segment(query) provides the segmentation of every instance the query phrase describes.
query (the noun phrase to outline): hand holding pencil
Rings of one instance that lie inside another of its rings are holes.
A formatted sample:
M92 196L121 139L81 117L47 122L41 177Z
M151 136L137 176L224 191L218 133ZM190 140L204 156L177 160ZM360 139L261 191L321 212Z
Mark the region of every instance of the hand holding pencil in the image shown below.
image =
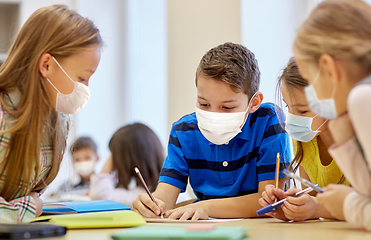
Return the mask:
M143 185L147 193L143 193L139 195L137 199L133 201L133 206L132 210L137 212L141 214L143 216L149 218L163 218L163 214L166 207L165 203L159 199L155 198L150 191L141 174L138 168L135 168L135 171Z

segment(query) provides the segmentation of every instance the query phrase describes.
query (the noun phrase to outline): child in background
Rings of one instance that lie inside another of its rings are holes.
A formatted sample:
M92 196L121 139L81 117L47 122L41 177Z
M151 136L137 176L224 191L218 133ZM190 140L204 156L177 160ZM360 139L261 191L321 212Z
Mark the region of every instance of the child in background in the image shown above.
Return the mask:
M294 56L299 68L301 76L308 81L309 86L304 89L308 103L313 112L324 118L329 119L329 128L335 143L329 147L329 151L353 188L342 185L330 185L324 189L324 193L318 194L317 198L319 202L324 204L328 211L338 219L344 219L358 226L371 230L371 104L371 43L371 6L360 0L338 0L334 1L323 1L313 10L309 17L299 29L293 46Z
M70 151L72 159L73 168L78 176L78 182L71 180L68 181L58 188L58 193L52 195L58 195L61 200L66 201L77 200L69 198L75 198L79 196L86 196L89 194L90 182L90 178L94 173L95 166L99 159L97 152L97 147L94 141L89 137L81 137L76 139L70 148Z
M111 200L118 201L130 206L132 202L140 193L144 193L145 189L135 172L133 168L138 167L150 190L153 192L156 186L164 159L162 147L160 141L154 132L147 126L139 123L135 123L121 128L113 135L109 143L109 147L111 154L107 160L100 174L91 176L90 193L90 197L94 200Z
M327 120L313 113L310 109L304 93L304 87L308 86L308 82L300 76L298 68L293 58L291 58L278 81L277 88L288 108L288 113L285 125L286 132L292 137L295 156L288 169L296 172L299 168L300 176L322 187L332 184L343 183L349 186L349 184L344 178L343 174L337 166L333 159L327 151L328 147L333 144L333 140L327 126ZM286 202L275 211L267 214L268 215L283 220L303 221L307 219L320 218L334 218L324 207L324 205L319 203L316 198L316 192L314 190L309 194L304 194L298 197L288 197ZM295 189L291 189L286 192L280 189L275 189L273 185L267 185L265 191L259 201L262 207L273 203L275 198L280 200L292 195L301 190Z
M52 182L58 173L65 149L68 130L68 117L64 114L72 114L84 107L89 98L89 79L99 65L102 42L99 31L93 23L62 4L41 8L31 15L18 34L9 52L8 56L0 68L0 186L0 223L14 223L27 222L40 215L42 211L43 202L39 197L39 192Z
M168 154L161 171L159 183L153 195L158 205L151 201L148 194L141 194L133 203L133 209L146 217L156 218L162 214L171 219L191 220L213 218L243 218L256 216L256 210L260 208L258 200L267 184L274 184L275 174L276 154L281 153L282 168L288 165L291 158L289 148L289 139L287 133L280 127L274 105L268 103L262 104L263 95L259 92L260 72L254 54L242 45L231 43L225 43L209 50L202 58L196 73L197 100L196 107L196 112L185 116L173 124L169 139ZM176 199L179 193L185 191L188 177L191 185L198 199L198 202L174 209Z

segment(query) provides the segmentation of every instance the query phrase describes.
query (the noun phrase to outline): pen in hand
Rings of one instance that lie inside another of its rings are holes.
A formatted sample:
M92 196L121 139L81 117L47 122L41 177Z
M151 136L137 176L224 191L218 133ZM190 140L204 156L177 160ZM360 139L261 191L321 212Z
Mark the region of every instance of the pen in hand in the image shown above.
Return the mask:
M275 211L277 207L283 204L287 199L285 198L279 201L264 207L256 211L257 215L260 216L269 212ZM312 187L309 187L305 189L301 191L300 191L293 195L295 197L297 197L305 193L308 193L314 190Z
M159 207L148 187L143 178L138 168L136 167L135 166L135 171L142 183L147 193L153 202ZM163 218L163 214L161 212L161 218Z

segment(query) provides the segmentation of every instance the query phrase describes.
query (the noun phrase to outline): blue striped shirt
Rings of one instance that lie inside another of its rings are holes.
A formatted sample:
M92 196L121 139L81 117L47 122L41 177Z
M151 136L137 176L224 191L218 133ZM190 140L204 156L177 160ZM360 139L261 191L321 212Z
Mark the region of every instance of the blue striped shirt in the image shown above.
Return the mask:
M168 151L168 155L165 160L160 175L159 182L167 183L185 191L189 176L190 183L195 193L199 200L240 196L258 192L258 185L260 181L275 179L275 171L276 157L277 153L281 153L281 170L289 165L291 158L289 136L280 125L275 110L275 105L268 103L264 103L258 110L248 116L247 120L240 133L233 138L228 144L216 145L208 141L198 129L196 114L194 113L185 116L173 124L169 138ZM282 171L279 177L283 177Z

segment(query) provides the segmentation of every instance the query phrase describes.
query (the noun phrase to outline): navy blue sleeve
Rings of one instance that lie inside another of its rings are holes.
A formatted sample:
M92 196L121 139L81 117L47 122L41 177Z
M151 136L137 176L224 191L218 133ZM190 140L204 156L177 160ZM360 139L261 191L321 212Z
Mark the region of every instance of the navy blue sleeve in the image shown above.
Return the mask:
M275 110L274 113L269 116L268 120L263 137L259 150L259 158L257 162L257 166L258 182L262 181L275 179L276 157L278 152L280 154L280 178L284 177L282 170L286 168L290 164L291 160L291 154L290 147L289 136L282 127L278 119Z
M168 155L165 160L160 174L159 183L162 182L167 183L174 186L178 188L183 192L186 190L186 186L188 181L189 170L188 165L185 159L183 151L175 130L173 125L169 138L168 149Z

